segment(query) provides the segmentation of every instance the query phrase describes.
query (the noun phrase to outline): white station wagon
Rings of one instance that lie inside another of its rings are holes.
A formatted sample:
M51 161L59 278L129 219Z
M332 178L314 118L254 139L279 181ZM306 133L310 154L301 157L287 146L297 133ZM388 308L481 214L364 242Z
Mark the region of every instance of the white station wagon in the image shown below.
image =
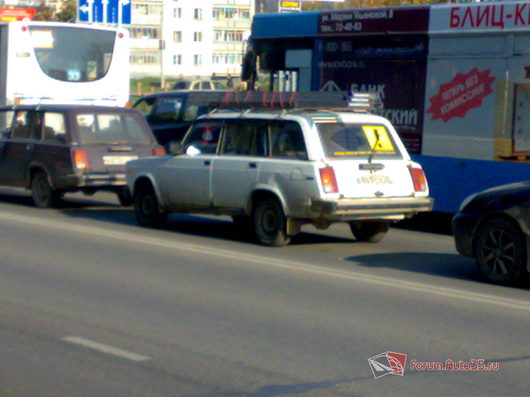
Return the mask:
M241 111L217 111L196 120L182 141L178 154L127 162L127 181L133 195L136 216L139 223L145 226L160 226L171 212L231 215L236 223L251 225L259 242L272 246L285 246L304 224L312 224L321 229L328 228L333 222L348 222L356 239L362 241L379 242L388 230L390 223L433 208L427 182L420 165L412 161L390 122L384 118L361 111L324 109L248 110Z

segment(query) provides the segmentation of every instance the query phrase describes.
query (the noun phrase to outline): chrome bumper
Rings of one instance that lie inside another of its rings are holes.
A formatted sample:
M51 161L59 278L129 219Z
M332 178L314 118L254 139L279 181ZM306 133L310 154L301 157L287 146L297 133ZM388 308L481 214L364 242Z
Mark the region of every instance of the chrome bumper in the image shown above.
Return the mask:
M434 199L426 197L408 197L404 198L377 198L355 199L311 199L310 206L311 212L317 213L319 218L334 220L378 218L391 219L403 219L411 216L419 212L431 211L433 207Z

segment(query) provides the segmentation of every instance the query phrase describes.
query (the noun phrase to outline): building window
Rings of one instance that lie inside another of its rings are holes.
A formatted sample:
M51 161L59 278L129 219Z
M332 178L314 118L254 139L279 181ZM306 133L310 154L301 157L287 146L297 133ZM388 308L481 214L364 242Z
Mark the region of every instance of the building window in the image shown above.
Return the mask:
M178 18L178 19L182 18L182 8L174 8L173 11L173 16L174 18Z
M194 32L194 40L195 42L199 42L202 41L202 32Z
M202 55L194 55L194 64L195 66L199 66L202 65Z
M181 65L182 63L182 55L178 54L177 55L173 55L173 64L176 65Z
M181 43L182 41L182 32L180 31L174 31L173 34L173 39L174 43Z
M139 51L141 52L135 52L131 53L130 58L130 63L133 64L147 64L145 65L154 64L159 64L160 62L160 58L159 53L153 52L143 52Z
M130 33L130 37L133 39L160 39L161 37L161 33L160 28L143 28L136 27L132 28L129 28Z
M202 20L202 9L198 8L197 8L195 9L194 10L194 19L197 20Z

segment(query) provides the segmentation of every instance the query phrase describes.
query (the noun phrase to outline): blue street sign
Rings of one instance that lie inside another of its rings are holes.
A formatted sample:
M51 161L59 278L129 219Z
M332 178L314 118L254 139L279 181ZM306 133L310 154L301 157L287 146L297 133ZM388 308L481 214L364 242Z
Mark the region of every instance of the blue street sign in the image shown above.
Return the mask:
M81 22L119 24L131 24L131 0L78 0L78 20Z

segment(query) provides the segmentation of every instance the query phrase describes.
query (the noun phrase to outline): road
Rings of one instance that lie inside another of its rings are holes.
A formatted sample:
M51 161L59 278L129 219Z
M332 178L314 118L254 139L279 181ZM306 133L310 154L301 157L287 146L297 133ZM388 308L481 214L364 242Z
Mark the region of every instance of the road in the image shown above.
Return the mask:
M345 225L336 225L326 232L307 228L290 246L278 249L259 246L225 218L174 215L163 231L136 227L131 209L118 207L113 196L97 195L90 199L74 197L59 209L41 210L32 207L30 199L0 191L0 396L23 396L377 396L386 395L431 396L449 395L522 396L530 391L530 289L493 286L480 280L472 261L456 254L451 236L393 228L381 244L355 243ZM422 371L410 369L411 363L461 361L468 362L474 358L500 364L499 371ZM367 359L388 351L407 354L404 376L374 377Z

